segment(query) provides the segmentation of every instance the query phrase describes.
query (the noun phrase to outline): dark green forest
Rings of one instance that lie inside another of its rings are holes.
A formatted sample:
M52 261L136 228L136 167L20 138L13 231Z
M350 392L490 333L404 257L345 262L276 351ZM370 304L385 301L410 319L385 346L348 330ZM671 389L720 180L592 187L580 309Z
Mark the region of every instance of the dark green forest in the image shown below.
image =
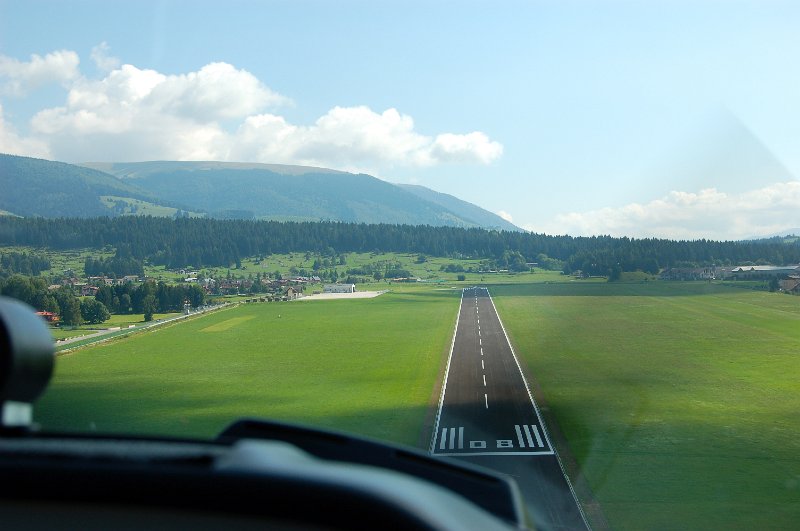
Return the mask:
M0 253L0 277L7 276L14 274L19 274L31 276L37 276L42 272L51 269L51 263L47 258L32 254L26 253L11 252L7 253Z
M500 266L552 259L562 262L565 271L581 270L590 275L608 275L614 270L656 272L667 267L699 265L732 265L748 263L766 263L780 265L800 262L800 245L796 242L786 243L781 238L753 241L677 241L661 239L636 239L605 236L576 237L464 228L381 224L360 224L337 222L286 222L192 218L174 219L149 217L75 218L55 219L0 217L0 246L28 246L61 250L112 246L117 249L117 263L143 261L172 268L185 267L227 267L240 263L245 257L293 252L405 252L457 258L478 258L495 260ZM116 265L110 262L102 265L101 270Z

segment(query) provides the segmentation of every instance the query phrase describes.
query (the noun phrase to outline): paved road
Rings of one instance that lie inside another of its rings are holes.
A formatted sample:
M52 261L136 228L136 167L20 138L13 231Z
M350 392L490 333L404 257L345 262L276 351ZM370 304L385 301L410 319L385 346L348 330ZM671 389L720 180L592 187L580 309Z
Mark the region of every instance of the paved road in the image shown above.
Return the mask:
M112 334L117 336L135 332L148 328L155 327L200 314L204 314L230 305L230 303L223 303L218 305L194 310L187 314L182 314L168 318L160 319L146 323L124 328L119 327L98 331L84 335L55 341L55 346L59 347L79 342L86 342L81 344L82 347L92 343L102 341ZM70 349L63 349L59 352L65 351Z
M454 457L506 473L515 478L526 500L529 515L538 529L587 529L587 525L549 439L547 431L506 335L487 288L468 288L462 291L462 299L430 450L433 455Z

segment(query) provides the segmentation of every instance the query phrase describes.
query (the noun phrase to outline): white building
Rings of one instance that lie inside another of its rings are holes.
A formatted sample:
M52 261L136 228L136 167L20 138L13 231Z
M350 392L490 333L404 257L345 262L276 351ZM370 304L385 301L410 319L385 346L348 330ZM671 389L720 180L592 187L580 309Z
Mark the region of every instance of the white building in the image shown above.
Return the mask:
M354 284L325 284L323 288L323 293L355 293L356 289Z
M778 277L787 277L790 275L795 275L800 274L800 266L796 265L788 266L739 266L732 269L729 275L736 278L755 279L760 279Z

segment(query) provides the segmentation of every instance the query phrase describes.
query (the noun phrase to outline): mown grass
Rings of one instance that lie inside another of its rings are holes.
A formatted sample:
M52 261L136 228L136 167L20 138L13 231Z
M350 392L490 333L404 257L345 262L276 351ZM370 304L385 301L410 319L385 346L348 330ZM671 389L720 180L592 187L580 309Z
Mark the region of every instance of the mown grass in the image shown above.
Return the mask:
M207 436L212 436L233 420L243 416L266 417L329 427L413 445L418 444L431 397L455 321L459 301L458 292L409 290L367 299L242 305L150 332L146 332L58 357L53 384L37 406L37 420L46 429Z
M574 283L493 287L496 303L519 354L525 359L531 375L540 383L550 418L557 422L583 475L614 529L796 529L800 516L800 298L702 283Z

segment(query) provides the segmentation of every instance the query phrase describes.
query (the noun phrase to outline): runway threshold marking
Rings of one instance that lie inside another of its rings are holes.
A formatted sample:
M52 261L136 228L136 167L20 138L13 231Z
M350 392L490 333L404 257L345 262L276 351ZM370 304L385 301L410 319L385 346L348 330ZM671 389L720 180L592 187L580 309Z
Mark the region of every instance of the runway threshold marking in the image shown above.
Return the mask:
M501 439L486 439L484 435L477 438L469 437L465 426L451 427L443 427L438 434L436 441L439 452L434 455L446 455L450 456L467 455L552 455L553 451L541 437L539 427L534 424L514 424L514 432L517 438Z

